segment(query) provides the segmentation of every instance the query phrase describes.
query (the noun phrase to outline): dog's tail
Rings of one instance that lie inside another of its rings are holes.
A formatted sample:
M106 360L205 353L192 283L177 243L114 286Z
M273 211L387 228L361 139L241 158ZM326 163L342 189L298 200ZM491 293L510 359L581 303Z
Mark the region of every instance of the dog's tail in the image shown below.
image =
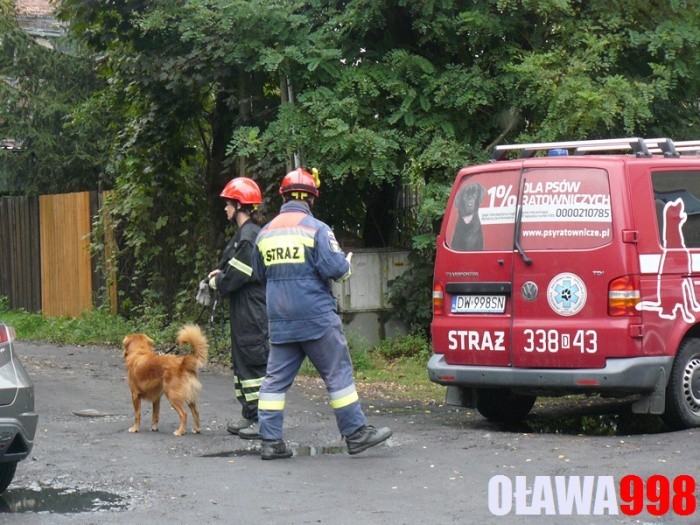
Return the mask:
M198 369L206 365L208 358L208 341L206 337L199 326L195 324L187 324L180 329L177 339L178 346L182 347L188 343L192 349L192 353L184 358L183 362L186 366Z

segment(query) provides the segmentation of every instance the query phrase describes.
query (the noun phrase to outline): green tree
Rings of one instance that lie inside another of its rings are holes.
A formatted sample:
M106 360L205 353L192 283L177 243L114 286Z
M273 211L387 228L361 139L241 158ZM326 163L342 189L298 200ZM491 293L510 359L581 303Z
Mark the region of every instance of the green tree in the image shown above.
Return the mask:
M408 233L425 263L400 293L428 292L434 237L451 182L459 166L486 159L495 143L637 135L692 138L698 134L700 8L693 2L679 0L653 1L637 6L618 0L436 0L416 3L408 0L162 0L115 0L107 4L90 0L63 0L61 9L75 36L100 57L100 70L109 85L95 98L125 122L112 138L116 153L108 170L115 176L115 205L124 253L132 253L133 271L128 272L133 301L151 297L156 302L173 304L222 243L222 213L216 196L228 178L241 173L255 177L264 189L268 212L277 208L276 185L294 157L322 172L321 194L315 213L345 235L360 237L366 246L393 246ZM408 187L421 205L406 217L397 203Z
M101 73L110 85L93 103L106 104L123 118L124 125L113 138L116 153L108 169L116 176L111 208L118 233L120 251L122 304L125 310L164 307L167 317L174 314L177 306L186 303L194 284L213 263L215 249L223 245L224 216L218 195L227 180L238 174L254 175L254 169L245 164L245 159L226 158L225 149L235 127L265 122L274 116L274 105L279 103L279 87L268 79L264 68L254 69L247 67L253 43L243 38L244 22L264 40L276 32L264 28L274 24L284 29L287 12L271 2L164 2L115 1L107 5L90 1L68 0L61 4L61 17L72 22L71 32L101 58ZM258 169L284 170L272 156L257 162ZM234 49L222 48L221 43L232 39L237 44Z
M523 6L534 5L529 18L537 29L528 34L528 45L522 45L504 71L508 85L520 102L515 105L524 122L518 140L550 140L564 138L592 138L635 135L672 137L678 140L696 137L700 128L700 114L697 110L700 97L700 58L696 51L700 38L700 9L696 3L682 0L658 1L635 4L618 0L521 2L511 1L499 2L508 18L520 17Z
M18 26L14 9L8 1L0 0L0 101L0 138L11 141L16 148L12 150L0 149L0 159L2 186L16 193L31 194L43 194L97 189L109 143L98 139L104 135L105 120L101 120L98 113L73 116L73 111L101 87L93 70L94 64L91 58L79 53L79 47L61 38L52 41L53 47L42 46Z

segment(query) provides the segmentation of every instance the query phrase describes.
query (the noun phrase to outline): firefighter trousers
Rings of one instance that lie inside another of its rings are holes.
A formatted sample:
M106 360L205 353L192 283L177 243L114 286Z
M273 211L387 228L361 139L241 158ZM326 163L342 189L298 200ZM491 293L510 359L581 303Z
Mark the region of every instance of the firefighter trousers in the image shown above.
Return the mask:
M242 344L232 339L232 360L234 375L234 387L236 397L242 407L241 413L245 419L258 420L258 401L260 388L266 371L267 341L263 341L255 344Z
M261 438L273 440L283 439L283 430L284 410L286 393L291 386L306 356L318 371L327 388L339 431L344 436L348 436L367 423L360 404L353 377L353 370L348 346L343 333L341 319L337 318L324 335L314 340L278 344L272 343L268 360L267 371L261 387L258 411Z

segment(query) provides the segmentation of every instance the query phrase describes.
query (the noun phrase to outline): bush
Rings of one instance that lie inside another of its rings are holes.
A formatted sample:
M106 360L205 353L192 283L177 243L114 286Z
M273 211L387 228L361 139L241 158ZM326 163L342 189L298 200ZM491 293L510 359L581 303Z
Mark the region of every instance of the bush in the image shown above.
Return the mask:
M367 351L363 350L351 352L351 357L353 365L354 372L366 372L373 369L375 365L373 361Z
M411 269L389 282L389 299L392 305L390 316L403 321L407 324L411 332L429 337L432 317L433 254L427 252L410 252Z
M427 339L420 333L411 333L411 334L399 336L389 339L385 339L381 341L376 345L374 350L380 355L388 360L417 358L420 359L427 359L430 355L430 345Z

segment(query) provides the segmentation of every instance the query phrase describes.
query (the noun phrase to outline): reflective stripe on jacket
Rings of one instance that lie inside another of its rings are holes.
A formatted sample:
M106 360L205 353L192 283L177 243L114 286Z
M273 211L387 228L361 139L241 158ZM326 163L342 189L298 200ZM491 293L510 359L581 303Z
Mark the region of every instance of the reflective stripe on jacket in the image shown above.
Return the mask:
M350 266L328 225L314 218L307 205L298 201L289 201L282 206L280 214L261 230L257 238L253 256L254 273L267 287L266 299L270 326L270 340L274 343L284 343L317 339L323 335L337 315L335 299L331 291L331 280L339 281L350 276Z

